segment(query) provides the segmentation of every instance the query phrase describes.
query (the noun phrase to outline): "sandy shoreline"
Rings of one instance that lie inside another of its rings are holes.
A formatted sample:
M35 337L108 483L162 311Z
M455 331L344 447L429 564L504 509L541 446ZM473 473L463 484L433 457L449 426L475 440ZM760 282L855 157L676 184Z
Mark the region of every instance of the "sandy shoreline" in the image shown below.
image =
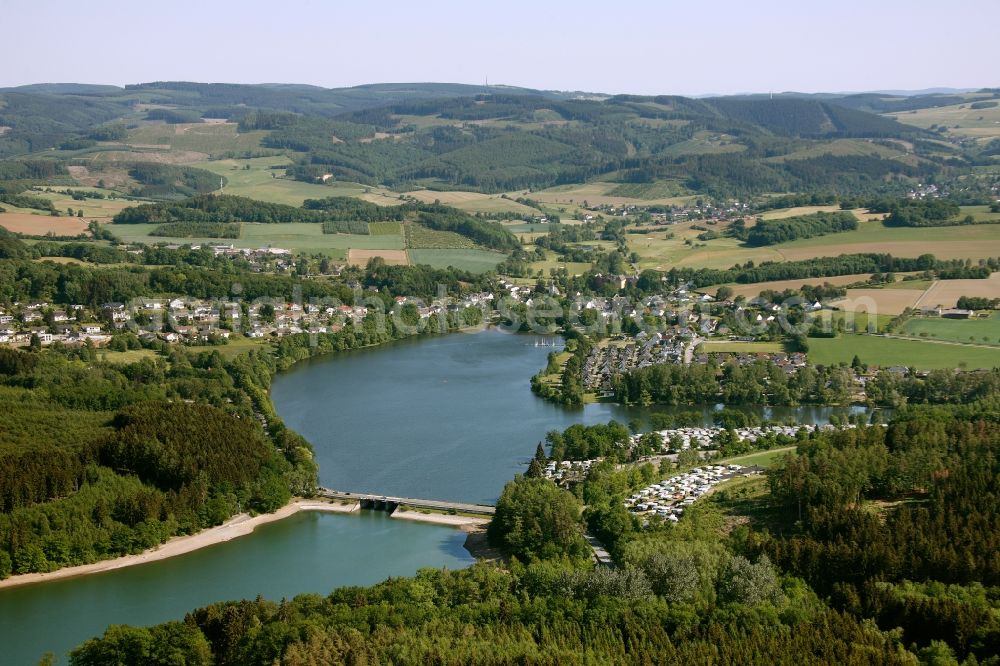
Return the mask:
M490 518L465 516L430 512L424 513L417 510L410 510L399 507L390 516L394 518L462 528L466 531L484 526L490 522Z
M0 589L50 581L103 572L165 559L185 554L196 550L250 534L259 526L284 519L301 511L322 511L338 513L351 513L360 509L357 504L339 504L313 500L297 500L272 513L252 517L247 514L241 514L232 518L221 525L203 530L193 535L175 537L157 547L135 555L129 555L85 565L64 568L48 573L19 574L0 581Z

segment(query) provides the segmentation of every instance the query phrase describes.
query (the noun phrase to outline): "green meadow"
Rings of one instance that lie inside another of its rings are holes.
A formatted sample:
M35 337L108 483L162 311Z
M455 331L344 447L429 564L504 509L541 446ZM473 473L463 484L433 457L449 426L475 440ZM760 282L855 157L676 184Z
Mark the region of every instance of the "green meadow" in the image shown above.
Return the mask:
M906 335L930 339L979 344L1000 345L1000 313L994 313L991 317L982 319L959 320L940 318L914 318L907 321L901 332Z
M1000 350L965 345L854 334L845 334L832 339L810 338L808 357L813 363L827 365L851 362L856 354L863 363L873 365L914 367L921 370L962 367L967 369L1000 367Z
M505 259L505 255L493 251L478 249L410 249L408 253L411 264L426 264L436 268L446 268L451 267L472 272L481 273L494 270L499 263Z

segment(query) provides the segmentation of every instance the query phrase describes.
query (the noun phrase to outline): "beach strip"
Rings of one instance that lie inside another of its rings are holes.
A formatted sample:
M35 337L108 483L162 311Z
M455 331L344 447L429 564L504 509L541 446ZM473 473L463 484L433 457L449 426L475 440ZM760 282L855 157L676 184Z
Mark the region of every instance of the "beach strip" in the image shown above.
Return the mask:
M63 568L52 572L21 574L0 581L0 589L50 581L103 572L165 559L181 555L250 534L259 526L284 519L301 511L320 511L338 513L350 513L360 510L359 504L343 504L304 499L294 501L272 513L256 515L240 514L218 526L205 529L195 534L175 537L155 548L133 555L129 555L84 565Z

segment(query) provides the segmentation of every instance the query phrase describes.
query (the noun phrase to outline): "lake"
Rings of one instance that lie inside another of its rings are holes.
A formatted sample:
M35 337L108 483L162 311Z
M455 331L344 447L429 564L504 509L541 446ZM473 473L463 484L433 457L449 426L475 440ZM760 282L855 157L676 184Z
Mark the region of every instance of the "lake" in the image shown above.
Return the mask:
M530 390L530 377L545 365L551 347L534 345L541 338L493 330L403 341L388 346L351 351L304 361L274 379L271 396L276 409L288 426L305 436L314 446L322 485L333 489L420 498L492 503L515 473L524 472L536 446L550 430L562 430L575 423L645 420L654 410L607 403L589 404L581 408L567 408L538 399ZM805 406L792 408L747 408L765 418L778 420L795 419L802 423L827 423L834 407ZM714 407L702 407L705 425L711 425ZM688 406L674 411L691 411Z
M378 348L341 353L301 363L273 380L272 397L279 416L314 444L322 485L335 489L471 502L493 502L512 475L522 471L548 430L563 429L576 422L592 423L648 417L651 410L599 403L572 410L542 401L530 392L529 378L545 364L550 347L534 345L539 338L493 331L409 340ZM185 612L216 601L261 596L275 600L304 592L326 593L336 586L373 583L393 575L412 575L419 567L465 567L473 561L463 547L465 534L455 529L392 519L382 512L366 511L354 516L306 513L258 528L252 535L175 558L99 574L0 591L0 664L33 664L48 649L60 655L113 623L146 625L183 617ZM769 419L797 418L805 423L823 423L830 417L830 407L752 409ZM711 422L712 407L702 408L706 424Z

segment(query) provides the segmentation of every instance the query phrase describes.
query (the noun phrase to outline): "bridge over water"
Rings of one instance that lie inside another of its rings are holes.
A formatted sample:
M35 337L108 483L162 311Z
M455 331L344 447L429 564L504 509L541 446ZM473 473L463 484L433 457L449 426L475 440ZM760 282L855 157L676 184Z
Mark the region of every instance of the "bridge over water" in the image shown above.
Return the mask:
M363 508L384 510L391 513L400 505L413 508L462 513L487 516L493 516L495 509L494 505L455 502L383 495L371 493L362 493L341 491L320 487L317 494L322 497L335 500L356 502Z

